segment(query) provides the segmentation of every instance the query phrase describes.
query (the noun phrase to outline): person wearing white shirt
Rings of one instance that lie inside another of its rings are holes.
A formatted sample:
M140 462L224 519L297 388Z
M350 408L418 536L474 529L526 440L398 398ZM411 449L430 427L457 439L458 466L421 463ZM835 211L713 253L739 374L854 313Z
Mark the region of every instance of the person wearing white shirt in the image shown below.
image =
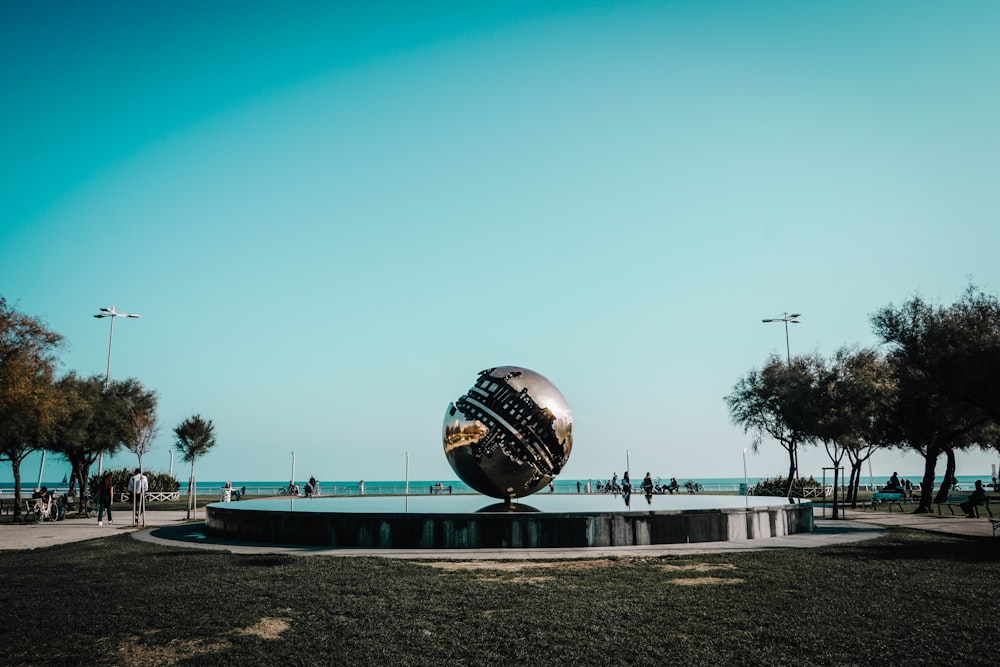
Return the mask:
M144 497L146 492L148 492L148 479L142 472L140 468L136 468L134 476L129 480L128 489L133 499L133 505L136 518L144 512Z

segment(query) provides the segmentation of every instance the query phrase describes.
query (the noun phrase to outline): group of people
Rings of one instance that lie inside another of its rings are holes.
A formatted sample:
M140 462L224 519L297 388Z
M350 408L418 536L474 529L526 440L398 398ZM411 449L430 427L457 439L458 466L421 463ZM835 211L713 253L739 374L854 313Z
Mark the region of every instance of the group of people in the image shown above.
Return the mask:
M679 492L681 486L675 477L671 477L668 483L660 483L658 479L655 483L648 471L641 485L644 495L652 496L654 494L673 494ZM616 472L607 484L599 482L597 486L598 492L621 494L630 494L632 490L632 484L627 471L620 480ZM684 486L690 494L702 490L702 485L689 480Z
M52 520L63 520L65 508L64 503L57 500L53 491L48 489L44 484L40 489L36 489L31 496L42 515Z
M986 493L982 480L975 480L974 488L965 501L961 502L959 506L966 518L978 518L976 508L986 502ZM899 480L898 473L894 471L882 490L902 493L904 499L912 497L913 487L909 479ZM955 490L959 489L956 478L952 477L950 487Z
M112 516L112 505L115 494L111 472L104 473L98 482L97 488L98 494L98 525L103 525L103 519L106 512L109 525L114 523ZM134 517L136 521L144 512L145 506L145 495L149 490L149 482L147 477L140 468L135 468L133 476L129 479L127 490L132 500L134 511Z
M311 476L304 489L304 494L299 485L290 479L288 486L280 492L283 494L295 496L305 495L307 498L315 495L319 495L319 483L314 476ZM361 492L363 495L363 480L361 483Z
M906 479L902 481L898 478L898 473L894 471L882 490L902 493L904 499L911 497L913 492L913 486L910 480Z
M246 492L246 487L244 486L238 490L232 486L232 482L228 481L222 488L220 494L220 501L222 502L239 501Z

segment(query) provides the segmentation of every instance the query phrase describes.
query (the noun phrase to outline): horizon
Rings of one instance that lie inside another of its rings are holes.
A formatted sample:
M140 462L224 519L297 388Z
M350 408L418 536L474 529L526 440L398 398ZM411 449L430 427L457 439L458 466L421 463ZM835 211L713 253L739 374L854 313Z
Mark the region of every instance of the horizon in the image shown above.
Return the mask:
M0 184L0 295L66 338L61 371L104 377L109 359L109 322L91 317L106 306L142 315L115 325L110 378L135 378L159 395L160 435L146 462L166 471L174 426L196 413L215 422L218 445L196 463L196 477L227 480L286 465L292 452L321 479L402 477L407 456L412 478L451 478L441 441L442 416L484 368L514 364L538 372L560 388L574 415L574 444L563 478L635 467L688 478L741 477L750 437L731 424L723 398L746 373L778 357L878 345L869 319L878 309L919 295L932 303L953 303L971 283L990 293L1000 292L997 209L1000 47L994 34L1000 5L980 0L954 5L903 3L697 3L461 2L336 4L142 5L115 0L95 6L61 1L0 5L3 91ZM774 442L746 456L749 477L786 475L788 455ZM873 469L923 471L919 455L878 452ZM1000 453L959 451L957 475L990 470ZM805 447L799 458L805 472L830 466L821 448ZM781 324L761 322L787 313L802 313L786 334ZM105 459L105 469L132 465L133 454ZM36 453L23 464L23 479L40 463Z

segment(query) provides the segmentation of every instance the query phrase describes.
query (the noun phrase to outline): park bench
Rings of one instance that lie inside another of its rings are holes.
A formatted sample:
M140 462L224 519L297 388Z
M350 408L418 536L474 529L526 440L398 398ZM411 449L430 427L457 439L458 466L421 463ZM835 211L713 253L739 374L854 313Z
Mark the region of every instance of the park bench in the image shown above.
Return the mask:
M954 508L959 506L963 503L966 502L971 494L950 494L943 504L947 506L951 515L955 514ZM992 511L990 507L990 497L986 495L984 502L981 506L985 508L990 517L993 517ZM979 514L978 509L980 505L973 508L973 512L977 518ZM938 513L941 514L941 503L938 503Z
M903 510L901 503L903 498L903 492L895 492L881 491L873 494L871 500L871 505L872 509L877 509L879 504L883 502L888 503L889 511L891 512L892 503L895 503L899 508L901 513Z
M446 489L448 494L452 494L452 486L450 485L445 486L445 485L438 483L430 486L430 494L439 494L444 493Z

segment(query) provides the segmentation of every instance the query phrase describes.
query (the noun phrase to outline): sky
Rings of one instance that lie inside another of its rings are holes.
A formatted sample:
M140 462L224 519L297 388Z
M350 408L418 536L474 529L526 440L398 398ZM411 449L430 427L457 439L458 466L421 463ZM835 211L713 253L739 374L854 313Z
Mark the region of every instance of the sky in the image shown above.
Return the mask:
M214 422L218 445L195 464L198 479L277 480L313 475L322 480L454 479L441 444L443 414L485 368L516 364L543 374L560 389L573 411L575 444L561 478L605 478L624 469L680 478L741 477L750 436L731 423L724 399L739 379L775 354L831 354L843 346L877 346L870 319L877 309L915 297L952 304L969 284L999 292L1000 90L1000 5L994 2L433 2L111 2L0 3L0 295L64 336L60 371L105 376L110 324L92 317L102 306L142 315L115 323L110 377L134 377L158 394L161 432L145 466L164 473L170 466L174 426L196 413ZM750 477L787 474L787 454L766 440L746 461ZM873 475L921 476L921 458L892 451L874 457ZM958 475L988 475L997 454L960 453ZM820 476L829 462L821 448L800 454L802 473ZM801 312L786 336L782 325L761 320ZM49 457L45 477L58 478L69 466ZM135 466L128 452L104 466ZM36 474L40 455L25 462L26 479ZM175 457L176 477L190 473Z

